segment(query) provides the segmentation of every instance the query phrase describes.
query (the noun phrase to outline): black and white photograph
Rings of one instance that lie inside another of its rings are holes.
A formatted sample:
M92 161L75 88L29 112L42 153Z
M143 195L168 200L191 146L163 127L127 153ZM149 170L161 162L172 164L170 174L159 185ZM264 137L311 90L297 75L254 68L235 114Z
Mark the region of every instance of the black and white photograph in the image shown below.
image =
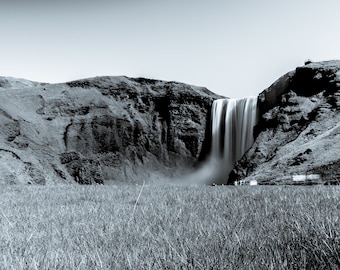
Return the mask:
M166 269L235 270L340 270L340 2L336 0L238 0L0 0L0 270L121 270Z

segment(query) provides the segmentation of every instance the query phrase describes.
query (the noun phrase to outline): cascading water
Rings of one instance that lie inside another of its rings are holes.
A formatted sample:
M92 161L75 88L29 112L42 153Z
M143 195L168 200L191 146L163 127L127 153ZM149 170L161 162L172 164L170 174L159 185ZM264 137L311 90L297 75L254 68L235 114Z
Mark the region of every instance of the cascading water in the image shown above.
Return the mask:
M183 183L200 184L226 184L228 179L229 174L233 169L235 164L252 145L254 141L253 132L254 127L257 122L257 97L249 97L240 99L221 99L215 100L212 106L211 117L211 144L210 155L202 165L196 170L182 179Z
M257 120L257 97L247 97L249 98L233 99L220 99L213 102L212 109L212 138L210 163L217 167L212 170L215 170L213 182L217 184L221 184L226 183L228 176L235 164L252 145L254 141L253 130Z

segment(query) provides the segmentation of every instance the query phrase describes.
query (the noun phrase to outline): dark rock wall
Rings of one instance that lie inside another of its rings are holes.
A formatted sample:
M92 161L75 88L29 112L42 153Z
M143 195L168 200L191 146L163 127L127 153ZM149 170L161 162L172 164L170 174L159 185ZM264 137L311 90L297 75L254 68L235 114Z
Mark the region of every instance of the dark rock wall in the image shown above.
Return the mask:
M0 155L0 182L44 184L75 181L82 184L103 183L110 181L123 182L158 181L167 176L179 175L198 161L202 162L208 155L210 150L210 110L213 100L221 97L204 88L173 82L167 82L142 78L112 77L98 77L61 84L45 84L10 78L0 78ZM253 146L236 165L229 178L229 183L243 179L253 179L267 181L295 173L319 173L326 179L334 179L334 175L338 175L340 120L339 114L340 100L340 61L327 61L329 62L310 63L286 74L258 96L259 122L255 129L256 140Z
M258 102L259 114L262 115L279 104L281 100L281 96L289 91L292 80L295 74L295 71L291 71L281 77L276 81L267 89L259 94L258 97Z
M119 153L124 158L130 161L139 161L143 163L143 159L149 154L153 155L161 164L174 168L181 163L186 166L190 166L196 159L201 150L206 122L206 116L213 100L216 96L204 89L203 95L196 91L190 86L172 82L165 83L160 81L141 79L134 79L129 83L123 81L115 84L109 82L110 78L104 78L103 81L81 81L68 83L72 87L90 88L94 87L109 98L113 98L123 104L123 113L118 117L110 113L110 109L89 118L74 121L68 125L65 135L66 147L68 151L77 151L86 156L93 154Z
M123 182L148 180L154 174L160 177L176 175L192 166L201 151L205 131L207 115L213 100L220 97L206 89L175 82L166 82L141 78L132 79L125 77L97 77L88 79L75 81L64 84L41 85L37 83L19 82L12 83L6 81L6 85L20 86L20 88L6 89L0 94L8 99L7 105L0 107L0 115L2 122L0 145L16 153L26 161L34 157L33 167L38 163L36 170L44 171L46 178L67 181L72 179L81 184L104 183L109 180ZM20 113L15 108L21 108L28 113Z
M330 167L326 164L335 164L339 157L340 149L339 138L340 130L339 126L340 94L340 61L330 61L328 62L312 63L298 68L294 71L288 73L259 95L260 120L255 129L256 140L253 146L236 165L229 177L229 184L247 178L248 180L255 179L260 183L271 179L283 178L288 175L303 173L320 172L320 168ZM321 174L327 179L332 177L325 172Z

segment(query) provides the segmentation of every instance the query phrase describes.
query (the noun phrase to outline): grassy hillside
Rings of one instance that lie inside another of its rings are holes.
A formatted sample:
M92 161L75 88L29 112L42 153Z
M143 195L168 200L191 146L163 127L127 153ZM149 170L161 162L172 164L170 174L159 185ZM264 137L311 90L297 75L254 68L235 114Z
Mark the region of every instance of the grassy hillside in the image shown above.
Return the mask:
M118 188L113 186L2 186L0 193L0 269L209 269L337 269L340 265L340 209L339 198L340 188L319 186L309 187L248 187L145 186L125 185Z
M204 88L181 83L152 80L141 78L129 78L124 76L91 78L59 84L42 84L14 78L0 78L0 184L42 184L51 185L69 182L77 182L81 184L100 183L109 180L139 183L140 179L150 179L150 173L164 177L180 175L196 161L202 147L206 125L207 114L214 99L222 97Z

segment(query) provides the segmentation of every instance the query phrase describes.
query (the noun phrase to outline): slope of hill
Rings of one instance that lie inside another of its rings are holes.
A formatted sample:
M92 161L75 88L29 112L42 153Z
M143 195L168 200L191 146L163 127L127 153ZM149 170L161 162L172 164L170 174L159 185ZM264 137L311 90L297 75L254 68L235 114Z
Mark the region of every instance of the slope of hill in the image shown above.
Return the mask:
M114 181L130 182L152 179L156 180L161 177L175 175L193 164L201 149L206 123L206 115L213 100L219 97L206 89L175 82L166 82L139 78L135 79L124 77L99 77L58 84L44 84L21 79L0 77L0 154L0 183L34 183L43 184L65 182L76 182L84 184Z
M242 180L246 182L255 180L260 184L266 184L299 183L297 175L308 176L299 178L303 180L310 175L314 175L310 180L332 184L340 182L340 72L340 61L324 61L326 62L310 63L286 74L259 95L259 106L261 118L256 129L258 135L254 144L235 167L229 178L229 183Z
M170 177L183 175L197 160L204 161L209 152L211 132L210 120L210 110L213 100L221 97L202 87L197 87L175 82L168 82L139 78L115 77L98 77L57 84L38 83L21 79L0 77L0 183L45 184L66 182L86 184L97 183L140 182L144 180L159 182ZM260 119L255 129L256 140L254 144L236 165L229 176L228 183L239 181L249 182L254 179L260 184L300 183L295 176L309 176L318 182L339 183L340 171L340 61L325 61L327 62L309 63L286 74L258 96L258 110Z

